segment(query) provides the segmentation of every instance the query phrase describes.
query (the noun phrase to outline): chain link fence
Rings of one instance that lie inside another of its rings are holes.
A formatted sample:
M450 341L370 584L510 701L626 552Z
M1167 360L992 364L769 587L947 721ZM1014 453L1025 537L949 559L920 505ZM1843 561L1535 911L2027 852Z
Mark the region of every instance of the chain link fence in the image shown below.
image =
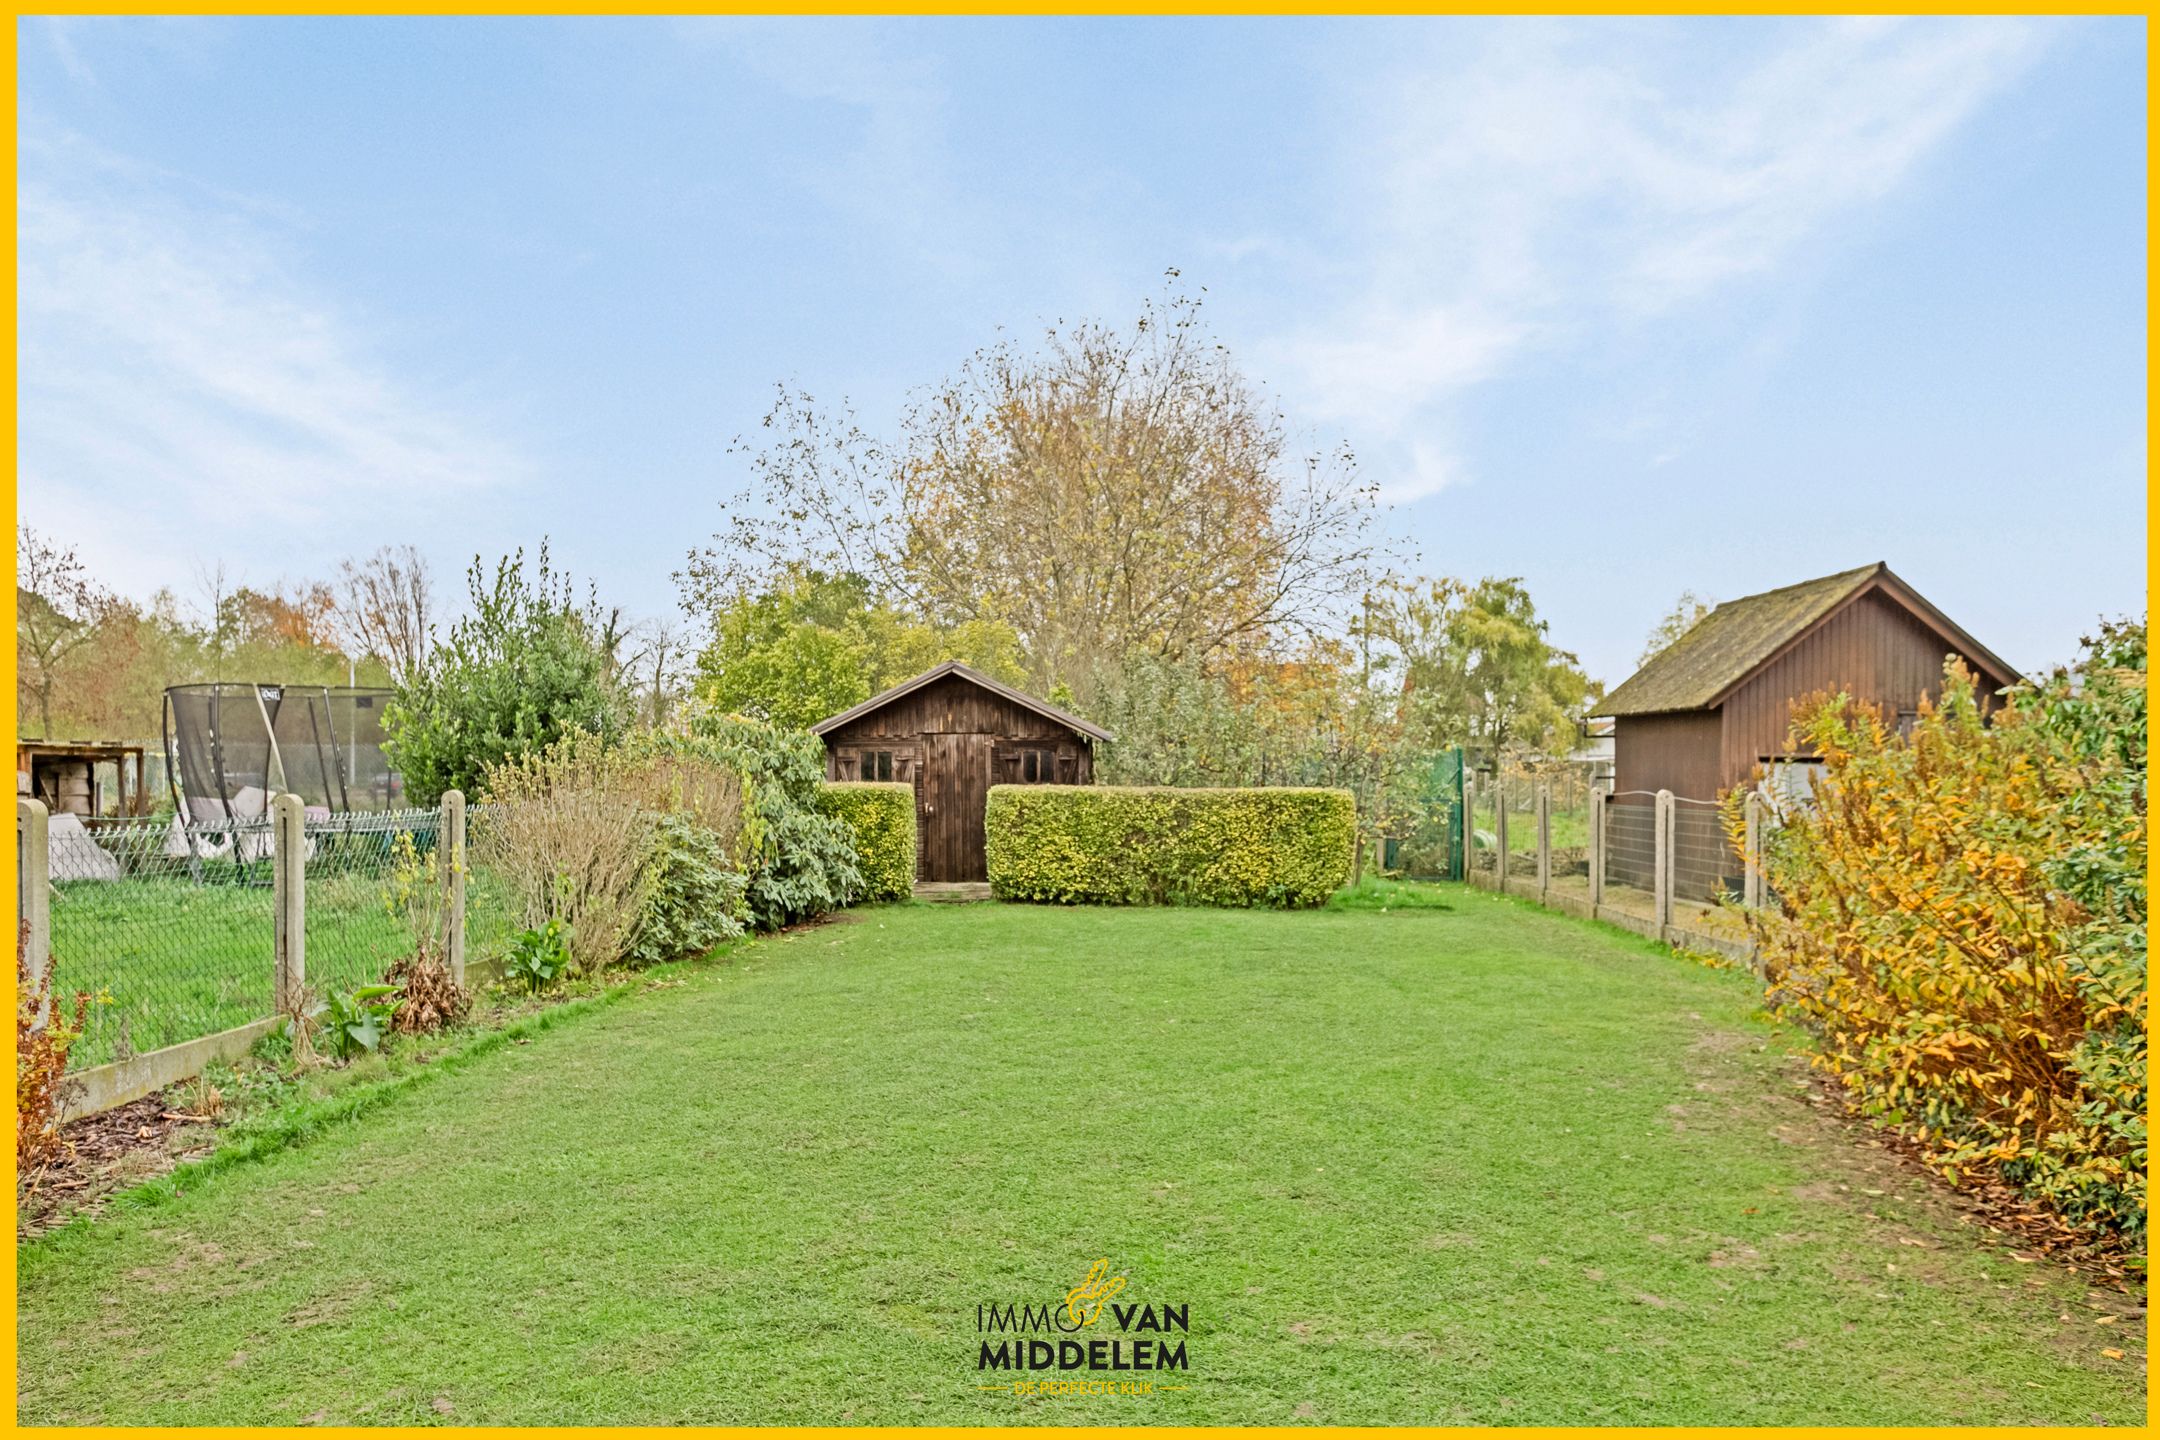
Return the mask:
M306 985L319 994L346 991L379 981L387 965L414 949L413 935L392 904L401 868L412 873L410 883L435 883L431 861L441 840L442 812L431 809L405 809L372 813L345 813L309 818L304 825L305 875Z
M55 994L71 1003L77 991L93 996L84 1034L70 1053L74 1068L98 1064L236 1026L272 1013L273 974L273 846L270 822L261 820L183 828L171 818L89 824L64 813L49 821L50 901Z
M90 822L62 813L46 821L53 991L72 1016L77 992L91 995L84 1034L71 1049L70 1069L84 1069L224 1031L272 1016L275 1009L275 834L270 818L184 825L175 818ZM407 809L363 814L312 814L301 827L305 986L317 996L379 982L390 963L413 950L414 938L395 901L400 889L441 882L433 860L445 837L440 809ZM514 909L503 886L485 871L467 871L466 952L468 965L501 952Z

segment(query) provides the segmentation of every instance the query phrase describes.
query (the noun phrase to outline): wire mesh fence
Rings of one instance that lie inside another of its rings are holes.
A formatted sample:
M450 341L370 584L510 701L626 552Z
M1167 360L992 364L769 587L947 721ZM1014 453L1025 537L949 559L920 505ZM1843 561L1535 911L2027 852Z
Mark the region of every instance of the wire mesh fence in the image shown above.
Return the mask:
M1550 855L1550 873L1556 878L1588 877L1590 865L1591 808L1599 802L1599 793L1587 783L1577 784L1553 785L1549 791L1548 812Z
M1495 789L1489 777L1479 777L1472 794L1468 817L1468 832L1465 837L1467 849L1467 864L1470 870L1491 874L1497 870L1498 819Z
M1403 818L1402 834L1389 838L1383 849L1383 866L1417 879L1463 879L1465 837L1461 804L1463 797L1463 757L1460 749L1452 748L1432 754L1424 768L1423 781L1413 799L1411 813Z
M1743 883L1743 864L1725 832L1717 802L1675 797L1672 818L1672 882L1675 899L1707 903L1739 894Z
M55 996L92 995L85 1032L71 1049L71 1067L94 1065L225 1029L271 1014L274 961L272 839L268 820L182 828L172 818L86 825L74 815L52 816L49 833L53 984Z
M92 996L83 1036L71 1048L70 1067L80 1070L268 1018L275 1011L275 836L270 818L185 825L175 818L90 822L62 813L47 821L53 988L72 1015L77 992ZM317 996L379 982L391 963L414 950L415 937L397 902L400 893L443 882L435 860L444 839L441 809L408 809L364 814L312 814L301 827L305 985ZM469 962L496 954L507 938L514 908L504 887L488 872L467 870L465 946Z
M1602 883L1608 895L1623 889L1654 893L1657 857L1656 796L1647 792L1631 791L1614 794L1606 802Z

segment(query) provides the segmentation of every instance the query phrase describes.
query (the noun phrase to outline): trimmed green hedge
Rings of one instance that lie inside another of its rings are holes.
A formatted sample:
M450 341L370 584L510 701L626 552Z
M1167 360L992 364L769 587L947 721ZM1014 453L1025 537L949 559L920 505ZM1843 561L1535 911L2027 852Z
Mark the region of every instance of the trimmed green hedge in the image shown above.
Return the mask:
M995 894L1006 899L1073 903L1299 907L1319 905L1348 881L1356 835L1352 794L1333 789L1055 786L994 786L989 792L986 824L988 877Z
M825 782L818 793L821 812L843 822L853 837L864 887L856 899L897 900L911 896L917 865L915 790L903 782Z

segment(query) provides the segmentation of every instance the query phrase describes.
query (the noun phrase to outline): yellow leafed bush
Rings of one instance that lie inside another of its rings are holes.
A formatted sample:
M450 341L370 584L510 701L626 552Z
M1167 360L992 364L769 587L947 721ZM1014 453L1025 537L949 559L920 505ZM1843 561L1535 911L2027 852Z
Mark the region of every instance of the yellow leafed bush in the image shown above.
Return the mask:
M2058 672L1985 717L1970 675L1952 664L1940 705L1923 708L1909 736L1898 735L1873 710L1830 696L1801 713L1793 737L1821 754L1825 773L1811 803L1788 814L1766 841L1765 868L1783 913L1761 921L1772 1005L1819 1036L1817 1064L1836 1076L1858 1110L1918 1140L1946 1175L2002 1179L2081 1227L2141 1245L2145 1226L2146 975L2144 630L2142 625L2108 627L2079 673Z
M1320 905L1348 880L1355 837L1354 804L1348 790L1284 788L1185 789L1164 787L998 786L990 790L986 822L988 875L993 891L1002 898L1069 903L1304 907Z

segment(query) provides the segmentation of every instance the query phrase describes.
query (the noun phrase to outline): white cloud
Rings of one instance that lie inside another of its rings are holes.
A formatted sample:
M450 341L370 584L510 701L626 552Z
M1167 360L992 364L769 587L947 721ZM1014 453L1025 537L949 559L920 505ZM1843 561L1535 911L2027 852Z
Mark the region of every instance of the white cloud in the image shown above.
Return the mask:
M1352 262L1360 278L1319 321L1277 337L1273 367L1324 414L1359 425L1361 442L1425 474L1412 443L1470 388L1523 371L1534 359L1729 293L1740 283L1770 277L1864 207L1891 194L1957 130L2029 65L2050 38L2044 24L2006 19L1723 23L1714 38L1768 43L1716 64L1699 47L1672 53L1670 41L1702 41L1704 31L1652 25L1507 24L1472 49L1403 62L1378 82L1349 146L1348 232L1364 237Z
M31 160L19 189L19 252L22 509L32 523L69 524L101 516L103 536L68 535L94 550L118 548L111 571L138 591L184 578L187 552L263 557L280 566L298 554L339 555L383 525L385 509L414 507L448 492L493 484L521 473L518 458L374 354L365 319L334 303L298 271L291 241L263 219L264 208L228 205L64 138L24 147Z

